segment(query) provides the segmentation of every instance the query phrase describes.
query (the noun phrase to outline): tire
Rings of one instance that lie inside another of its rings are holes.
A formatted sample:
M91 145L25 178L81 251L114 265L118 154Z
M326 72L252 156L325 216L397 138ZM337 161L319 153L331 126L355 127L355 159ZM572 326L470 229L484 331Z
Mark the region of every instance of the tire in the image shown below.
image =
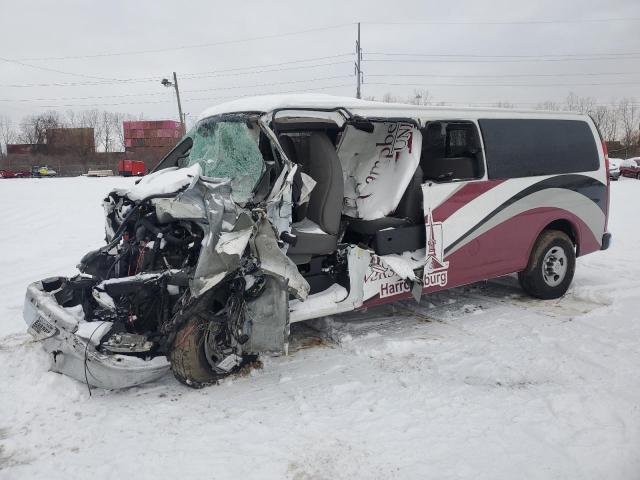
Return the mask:
M204 341L204 335L208 321L203 312L193 316L176 334L176 338L169 354L172 372L178 381L192 388L201 388L215 383L226 375L215 374L205 356Z
M545 230L538 238L532 250L527 268L518 274L520 284L524 291L535 298L546 299L554 299L562 297L566 292L573 278L576 259L574 245L570 238L563 232L555 230Z

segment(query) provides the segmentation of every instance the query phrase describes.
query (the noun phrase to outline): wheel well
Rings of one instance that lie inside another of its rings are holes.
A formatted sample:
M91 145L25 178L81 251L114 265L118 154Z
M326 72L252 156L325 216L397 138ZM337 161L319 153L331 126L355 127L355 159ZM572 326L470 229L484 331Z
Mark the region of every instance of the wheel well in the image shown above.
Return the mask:
M571 240L576 248L576 256L579 256L579 246L577 229L575 227L571 222L565 219L560 219L552 222L545 226L543 230L556 230L561 231L567 235Z

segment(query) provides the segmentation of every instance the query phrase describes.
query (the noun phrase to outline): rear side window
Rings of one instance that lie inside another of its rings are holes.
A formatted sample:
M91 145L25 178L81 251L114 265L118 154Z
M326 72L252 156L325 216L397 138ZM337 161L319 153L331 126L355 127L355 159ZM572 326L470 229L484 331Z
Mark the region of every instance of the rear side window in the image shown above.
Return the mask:
M422 130L422 146L420 164L423 174L423 180L442 182L449 182L481 178L484 174L483 157L477 127L470 121L431 121Z
M592 171L599 169L598 149L591 130L587 122L576 120L506 119L481 119L479 122L484 141L488 174L489 178L498 179Z

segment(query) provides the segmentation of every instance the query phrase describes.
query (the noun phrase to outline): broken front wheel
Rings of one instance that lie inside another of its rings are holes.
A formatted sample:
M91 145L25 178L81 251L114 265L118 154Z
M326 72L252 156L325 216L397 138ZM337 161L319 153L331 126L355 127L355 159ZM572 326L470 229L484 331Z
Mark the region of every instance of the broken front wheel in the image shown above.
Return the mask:
M172 370L176 378L182 383L193 388L201 388L215 383L229 374L235 373L246 363L252 359L237 354L235 349L229 347L227 341L227 328L225 323L213 321L206 313L199 313L191 317L177 333L173 347L169 355Z
M288 341L289 319L287 282L277 278L266 276L253 279L250 286L243 278L236 278L228 288L212 294L219 299L213 301L214 305L220 306L222 298L226 298L226 305L223 309L209 308L211 298L204 297L192 309L188 310L186 321L176 333L169 355L172 370L177 379L188 386L199 388L209 385L226 376L237 372L246 365L257 360L257 352L277 355L286 353Z

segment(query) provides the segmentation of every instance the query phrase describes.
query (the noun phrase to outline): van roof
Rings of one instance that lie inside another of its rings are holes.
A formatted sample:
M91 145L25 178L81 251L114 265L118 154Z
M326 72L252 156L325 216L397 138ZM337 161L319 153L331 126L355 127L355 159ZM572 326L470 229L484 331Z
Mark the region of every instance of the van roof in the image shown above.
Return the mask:
M210 107L201 113L198 120L216 115L227 113L252 112L268 113L278 109L312 108L327 109L342 107L357 115L366 116L414 116L419 117L426 114L430 116L440 112L448 117L457 112L467 115L472 114L489 114L493 117L508 116L554 118L585 118L585 115L569 112L553 112L549 111L499 108L426 106L398 103L389 103L322 94L287 94L285 95L267 95L242 98Z

